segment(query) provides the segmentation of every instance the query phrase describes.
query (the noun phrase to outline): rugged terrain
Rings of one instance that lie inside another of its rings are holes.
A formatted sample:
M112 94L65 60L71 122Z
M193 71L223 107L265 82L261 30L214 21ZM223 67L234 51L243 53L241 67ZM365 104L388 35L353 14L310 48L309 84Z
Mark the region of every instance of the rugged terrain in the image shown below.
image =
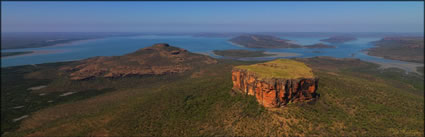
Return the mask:
M423 136L424 130L424 83L423 76L415 73L405 73L401 70L395 69L379 69L378 65L354 59L337 59L326 57L295 59L306 64L320 80L320 86L315 92L320 93L320 99L311 104L299 103L288 103L284 108L265 108L258 103L255 97L231 92L232 88L232 69L236 66L256 64L263 62L249 62L219 59L215 64L200 63L198 68L195 63L189 70L171 75L144 75L140 77L131 77L109 78L100 76L93 79L79 80L71 80L69 76L72 72L64 71L58 69L67 66L72 66L82 63L78 61L2 68L1 106L2 136L154 136ZM151 62L155 62L156 58L149 58Z
M316 92L318 85L318 78L315 78L311 69L304 64L296 61L284 59L279 59L273 61L251 65L237 66L232 70L233 89L242 93L255 96L258 102L265 107L277 107L286 105L289 103L304 101L310 101L314 99L319 95Z
M229 40L231 42L235 44L241 45L248 48L301 48L302 46L292 43L288 40L281 39L278 37L267 35L260 35L257 34L253 35L241 35L233 38Z
M152 46L144 48L132 53L121 56L105 57L97 57L91 58L77 62L68 66L62 67L61 70L71 72L70 79L75 80L81 80L99 77L116 78L130 76L155 75L169 74L174 73L179 73L193 69L194 66L198 66L202 64L213 64L217 62L216 60L208 56L191 53L186 50L171 46L167 44L156 44Z
M332 43L342 43L352 41L357 39L356 37L350 36L340 35L342 36L333 36L326 39L319 40L322 41Z
M424 38L422 37L387 37L375 42L374 41L375 47L371 48L367 50L367 54L373 56L377 56L389 59L399 60L404 61L420 63L424 63Z

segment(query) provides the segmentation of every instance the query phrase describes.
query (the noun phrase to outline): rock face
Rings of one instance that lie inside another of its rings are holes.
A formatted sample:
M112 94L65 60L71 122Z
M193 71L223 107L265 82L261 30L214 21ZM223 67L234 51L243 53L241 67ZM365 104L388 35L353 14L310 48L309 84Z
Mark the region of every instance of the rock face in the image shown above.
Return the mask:
M70 73L69 77L73 80L81 80L98 77L113 78L137 75L157 75L173 73L180 73L191 69L195 66L198 66L204 64L213 64L218 62L214 59L207 56L188 52L187 50L171 46L167 44L156 44L150 47L143 48L135 52L121 56L105 57L96 57L83 60L67 66L62 67L61 69Z
M233 90L241 92L245 94L255 96L258 102L265 107L278 107L283 106L291 102L295 102L310 101L314 99L320 95L316 91L318 87L318 78L313 76L308 73L309 76L294 77L290 76L287 79L283 76L270 77L266 77L259 72L251 69L245 69L242 67L236 67L232 70ZM275 65L276 61L266 63L262 64L254 64L257 65L268 65L276 67L275 70L284 69L295 69L297 68L292 68L287 65Z

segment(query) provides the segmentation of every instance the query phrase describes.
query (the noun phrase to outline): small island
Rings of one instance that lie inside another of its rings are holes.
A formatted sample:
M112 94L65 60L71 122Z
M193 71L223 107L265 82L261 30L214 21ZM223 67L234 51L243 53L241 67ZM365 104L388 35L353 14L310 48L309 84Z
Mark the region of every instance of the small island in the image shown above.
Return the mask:
M302 46L297 44L292 43L291 44L289 40L281 39L278 37L266 35L241 35L228 40L234 44L240 45L249 48L302 48Z
M332 37L325 39L319 40L322 41L332 43L342 43L352 41L357 40L357 38L352 36L332 36Z
M28 54L33 53L33 51L23 51L21 52L3 52L1 53L1 57L5 57L14 56Z
M214 50L213 53L220 56L229 57L262 57L273 56L276 54L268 54L264 52L266 51L257 51L243 50L235 49L233 50Z
M316 43L318 44L307 45L303 47L306 48L311 48L309 49L318 48L337 48L335 46L323 44L324 43Z
M234 58L247 58L264 57L290 57L299 56L300 54L295 53L277 52L276 52L256 51L240 49L232 49L228 50L214 50L213 53L220 56Z

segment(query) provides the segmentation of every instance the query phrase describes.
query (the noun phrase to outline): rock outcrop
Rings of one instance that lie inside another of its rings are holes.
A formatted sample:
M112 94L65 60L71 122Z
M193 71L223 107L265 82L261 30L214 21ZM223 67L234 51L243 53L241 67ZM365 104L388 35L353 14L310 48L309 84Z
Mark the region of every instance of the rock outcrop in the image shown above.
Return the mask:
M96 57L83 60L67 66L62 67L61 69L70 73L69 77L73 80L81 80L98 77L113 78L137 75L157 75L173 73L180 73L191 69L195 66L199 66L205 64L214 64L218 62L209 56L192 53L187 51L187 50L171 46L167 44L156 44L150 47L143 48L135 52L121 56L105 57Z
M260 64L256 64L248 66L240 66L236 67L232 70L233 90L241 92L245 94L255 96L258 102L265 107L278 107L283 106L291 102L300 102L313 100L320 95L316 91L318 87L318 78L314 77L310 69L305 64L291 60L281 59Z

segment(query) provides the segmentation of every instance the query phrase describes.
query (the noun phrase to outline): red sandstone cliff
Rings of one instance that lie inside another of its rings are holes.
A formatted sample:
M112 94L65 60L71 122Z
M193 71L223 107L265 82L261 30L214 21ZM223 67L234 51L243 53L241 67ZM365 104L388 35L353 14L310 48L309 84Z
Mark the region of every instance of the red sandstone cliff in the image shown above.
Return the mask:
M318 78L313 78L287 79L283 79L281 78L277 79L273 78L267 79L259 79L255 74L243 69L234 68L232 71L233 89L246 94L255 96L258 102L265 107L277 107L285 105L290 102L309 101L319 96L316 92L318 86Z

